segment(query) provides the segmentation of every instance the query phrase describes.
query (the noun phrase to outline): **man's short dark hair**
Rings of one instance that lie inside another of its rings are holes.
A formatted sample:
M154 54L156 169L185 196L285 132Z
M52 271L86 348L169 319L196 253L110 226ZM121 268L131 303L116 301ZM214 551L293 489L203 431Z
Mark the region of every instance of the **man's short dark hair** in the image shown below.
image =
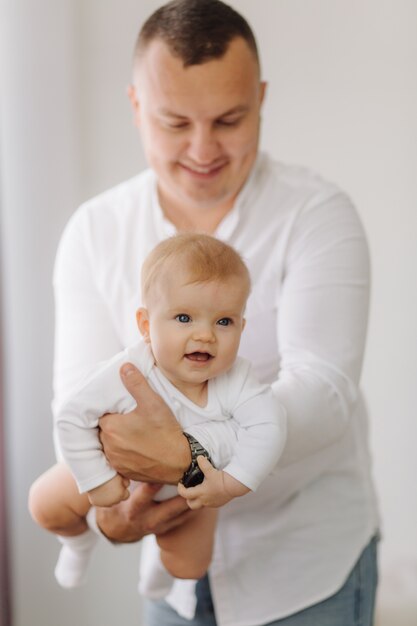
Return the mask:
M135 48L135 60L139 58L150 42L155 39L161 39L168 47L172 53L183 61L184 67L201 64L210 60L220 58L225 54L231 41L238 37L243 38L251 49L258 64L259 59L256 41L253 32L246 20L230 6L218 0L172 0L155 11L144 24L138 36Z

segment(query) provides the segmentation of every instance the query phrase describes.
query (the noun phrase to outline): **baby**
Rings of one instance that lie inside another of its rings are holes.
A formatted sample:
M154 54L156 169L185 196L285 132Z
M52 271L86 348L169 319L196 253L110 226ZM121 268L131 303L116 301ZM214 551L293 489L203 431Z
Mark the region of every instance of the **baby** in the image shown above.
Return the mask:
M200 578L210 565L216 519L216 508L257 488L278 462L285 440L285 418L269 386L259 384L252 376L250 363L237 356L242 331L245 325L244 312L250 289L250 278L245 264L233 248L210 236L199 234L180 234L159 243L146 258L142 270L142 306L137 312L137 323L143 340L96 367L96 371L56 408L56 424L60 444L66 464L57 464L40 477L31 488L29 506L33 518L42 526L58 535L63 545L55 572L58 582L65 587L76 587L84 581L86 566L96 538L85 522L90 506L111 506L129 497L129 480L118 474L109 464L103 452L98 435L99 418L106 413L126 413L134 408L134 402L120 381L119 370L125 361L135 364L173 411L190 443L211 441L209 452L198 458L202 483L188 488L179 483L178 491L195 510L182 525L157 539L162 563L171 575L181 578ZM214 464L224 464L216 450L216 440L233 440L233 456L223 467L214 468L209 459L210 451ZM175 487L163 487L163 498L175 495Z

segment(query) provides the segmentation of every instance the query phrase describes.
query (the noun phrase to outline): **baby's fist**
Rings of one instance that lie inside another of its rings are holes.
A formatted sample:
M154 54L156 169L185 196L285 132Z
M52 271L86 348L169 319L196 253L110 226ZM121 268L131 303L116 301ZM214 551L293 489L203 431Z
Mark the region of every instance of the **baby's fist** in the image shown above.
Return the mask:
M105 483L87 492L90 503L94 506L111 506L129 498L130 493L128 489L130 481L118 474Z

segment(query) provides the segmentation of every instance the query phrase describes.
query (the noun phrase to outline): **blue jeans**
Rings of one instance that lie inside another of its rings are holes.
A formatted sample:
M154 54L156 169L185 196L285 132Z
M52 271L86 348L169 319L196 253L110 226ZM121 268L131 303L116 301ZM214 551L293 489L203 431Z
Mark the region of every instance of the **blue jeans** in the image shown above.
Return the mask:
M372 626L373 622L375 596L377 584L377 543L378 539L374 537L362 553L344 585L337 593L327 599L290 616L268 623L263 626ZM165 601L145 601L145 626L216 626L216 620L207 576L197 582L197 605L196 614L193 620L182 619Z

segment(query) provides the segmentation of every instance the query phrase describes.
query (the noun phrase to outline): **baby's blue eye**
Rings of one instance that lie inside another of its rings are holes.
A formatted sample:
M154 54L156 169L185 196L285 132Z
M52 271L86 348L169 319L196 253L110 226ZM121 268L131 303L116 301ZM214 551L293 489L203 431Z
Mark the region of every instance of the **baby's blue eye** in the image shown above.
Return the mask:
M185 314L179 314L174 318L181 323L187 323L191 321L191 319L189 315Z
M229 318L222 318L216 323L222 326L227 326L231 324L232 324L232 320Z

